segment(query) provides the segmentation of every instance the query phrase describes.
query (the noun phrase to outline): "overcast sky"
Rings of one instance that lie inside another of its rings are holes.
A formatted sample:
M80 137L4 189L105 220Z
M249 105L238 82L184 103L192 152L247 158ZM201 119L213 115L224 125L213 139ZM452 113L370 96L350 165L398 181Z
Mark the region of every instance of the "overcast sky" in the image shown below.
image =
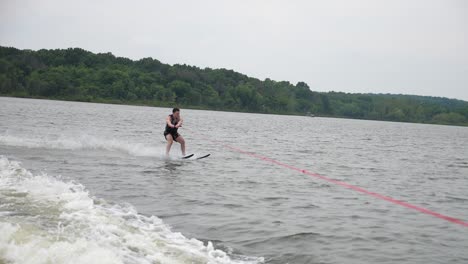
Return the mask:
M76 1L54 0L0 0L0 45L32 50L78 47L95 52L111 52L115 55L136 60L145 57L152 57L168 64L186 64L202 67L231 69L262 80L268 78L278 81L285 80L295 84L299 81L305 81L315 91L338 91L358 93L395 93L440 96L468 100L468 1L460 0L359 0L326 1L272 0L195 0L187 1L167 0L127 1L105 0L82 0Z

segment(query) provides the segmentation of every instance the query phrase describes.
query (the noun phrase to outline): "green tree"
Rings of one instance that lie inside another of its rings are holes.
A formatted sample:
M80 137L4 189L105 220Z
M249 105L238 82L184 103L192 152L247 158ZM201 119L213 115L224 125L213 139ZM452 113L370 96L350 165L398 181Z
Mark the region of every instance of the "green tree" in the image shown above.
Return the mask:
M174 92L176 96L176 102L182 104L187 103L189 100L189 93L191 89L191 85L190 84L183 81L178 80L174 80L176 81L173 81L168 84L168 88Z
M137 61L115 56L111 53L94 53L78 48L32 51L0 46L0 95L101 102L146 104L156 106L174 106L254 112L289 114L312 114L367 119L464 125L468 125L468 102L445 98L387 94L353 94L337 92L320 93L312 91L306 82L298 82L295 86L287 81L275 81L268 78L262 81L228 69L199 68L187 65L169 65L152 58L145 58Z

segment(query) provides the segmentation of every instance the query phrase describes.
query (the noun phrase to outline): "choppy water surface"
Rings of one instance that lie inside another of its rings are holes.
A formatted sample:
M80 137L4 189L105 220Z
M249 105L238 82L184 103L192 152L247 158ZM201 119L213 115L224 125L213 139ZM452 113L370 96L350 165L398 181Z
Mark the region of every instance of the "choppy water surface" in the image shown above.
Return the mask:
M201 160L179 160L179 145L174 145L170 160L164 157L165 142L162 133L165 118L171 109L8 98L0 98L0 263L468 263L468 228L369 196L230 149L226 145L273 159L289 165L354 185L453 217L468 221L468 128L458 127L322 118L201 111L181 109L186 124L179 131L186 138L188 152L199 156L211 152L211 157Z

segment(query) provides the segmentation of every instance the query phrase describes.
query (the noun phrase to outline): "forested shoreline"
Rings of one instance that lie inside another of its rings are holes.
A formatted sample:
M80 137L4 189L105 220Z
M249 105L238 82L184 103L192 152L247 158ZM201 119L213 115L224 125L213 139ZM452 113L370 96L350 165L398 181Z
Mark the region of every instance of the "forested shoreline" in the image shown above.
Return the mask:
M203 109L263 113L324 116L377 120L457 125L468 126L468 102L460 100L436 97L386 94L353 94L338 92L314 92L304 81L293 84L287 81L261 80L230 70L224 69L199 68L194 66L176 64L172 66L151 58L145 58L135 61L108 53L94 53L78 48L32 51L0 46L0 95L18 97L55 99L77 101L126 104Z

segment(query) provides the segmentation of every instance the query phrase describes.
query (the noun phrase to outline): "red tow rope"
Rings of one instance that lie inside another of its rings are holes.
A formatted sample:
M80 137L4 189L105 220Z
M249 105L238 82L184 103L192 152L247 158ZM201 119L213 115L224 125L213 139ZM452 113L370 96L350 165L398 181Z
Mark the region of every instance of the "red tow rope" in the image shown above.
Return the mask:
M273 159L240 149L223 143L219 141L210 139L212 141L218 142L224 147L237 152L262 160L285 168L292 170L317 178L321 179L334 184L339 185L352 190L386 201L408 208L418 211L425 214L430 215L448 221L452 223L457 224L468 227L468 222L455 218L438 213L409 203L386 196L373 192L367 190L357 186L353 185L337 180L332 179L312 172L289 165ZM207 138L192 131L190 131L194 134L196 134L201 137L207 139Z

